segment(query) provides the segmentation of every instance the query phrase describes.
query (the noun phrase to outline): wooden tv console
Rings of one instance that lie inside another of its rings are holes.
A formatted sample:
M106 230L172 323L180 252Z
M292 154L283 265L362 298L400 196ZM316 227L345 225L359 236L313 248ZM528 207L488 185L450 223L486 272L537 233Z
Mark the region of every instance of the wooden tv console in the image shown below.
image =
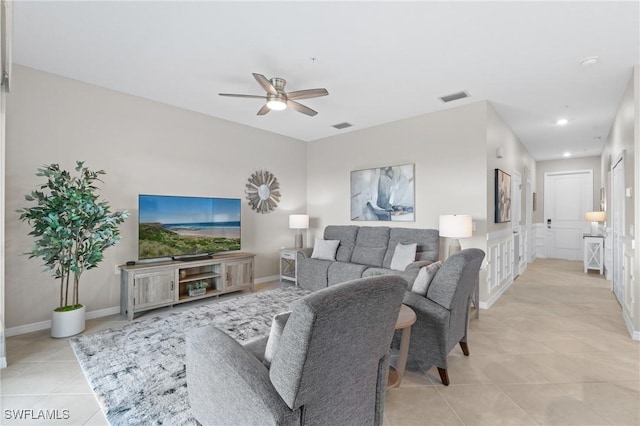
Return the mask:
M135 265L120 265L121 273L121 313L131 321L136 313L157 308L220 295L226 293L248 289L253 292L254 283L253 264L255 255L239 252L215 255L210 259L190 261L174 261L155 263L139 263ZM189 283L204 282L208 283L205 294L190 297L187 287Z

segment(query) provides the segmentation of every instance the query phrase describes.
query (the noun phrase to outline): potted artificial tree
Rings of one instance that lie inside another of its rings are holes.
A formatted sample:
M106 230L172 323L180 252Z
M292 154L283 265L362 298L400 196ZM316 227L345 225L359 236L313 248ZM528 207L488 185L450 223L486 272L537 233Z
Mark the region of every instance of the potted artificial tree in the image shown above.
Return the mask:
M31 258L41 258L45 266L60 282L60 305L53 311L51 337L67 337L82 332L85 327L85 307L79 303L79 283L81 275L85 270L95 268L102 259L105 248L115 245L120 238L118 226L129 216L127 211L111 213L108 202L99 200L95 184L104 171L92 171L85 167L83 162L77 160L75 170L77 175L73 176L67 171L61 170L58 164L51 164L38 169L36 175L48 180L24 198L29 202L35 201L36 205L18 210L20 220L28 222L33 228L29 235L35 236L35 243L29 254ZM73 291L69 298L69 288L72 284Z

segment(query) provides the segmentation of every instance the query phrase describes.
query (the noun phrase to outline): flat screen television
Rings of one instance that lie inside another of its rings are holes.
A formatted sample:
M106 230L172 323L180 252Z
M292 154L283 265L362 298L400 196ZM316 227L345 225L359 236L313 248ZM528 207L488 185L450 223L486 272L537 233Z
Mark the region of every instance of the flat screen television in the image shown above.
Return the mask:
M241 250L241 199L179 196L147 195L140 194L139 199L138 256L139 260L170 257L176 259L188 259L192 257L208 255L221 252Z

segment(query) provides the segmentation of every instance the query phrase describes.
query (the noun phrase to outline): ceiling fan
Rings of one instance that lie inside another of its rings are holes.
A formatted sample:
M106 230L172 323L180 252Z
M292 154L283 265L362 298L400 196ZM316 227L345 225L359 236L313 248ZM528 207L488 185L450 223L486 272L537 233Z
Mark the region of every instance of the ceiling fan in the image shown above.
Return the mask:
M266 104L258 111L257 115L265 115L271 110L283 110L288 107L309 116L315 116L317 112L297 102L295 100L314 98L328 95L328 91L324 88L310 89L288 92L283 91L287 80L276 77L268 79L263 75L256 73L252 73L255 79L266 92L266 96L238 94L219 93L220 96L266 99Z

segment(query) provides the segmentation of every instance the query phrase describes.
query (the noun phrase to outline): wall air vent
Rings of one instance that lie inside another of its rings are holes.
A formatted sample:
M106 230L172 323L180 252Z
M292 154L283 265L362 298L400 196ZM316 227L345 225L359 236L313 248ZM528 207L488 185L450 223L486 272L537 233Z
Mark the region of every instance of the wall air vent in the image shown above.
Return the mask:
M332 126L333 127L340 130L343 129L354 126L350 123L346 122L341 122L343 123L339 123Z
M439 98L441 101L445 103L465 98L470 97L469 93L465 91L460 91L462 92L459 92L443 96Z

